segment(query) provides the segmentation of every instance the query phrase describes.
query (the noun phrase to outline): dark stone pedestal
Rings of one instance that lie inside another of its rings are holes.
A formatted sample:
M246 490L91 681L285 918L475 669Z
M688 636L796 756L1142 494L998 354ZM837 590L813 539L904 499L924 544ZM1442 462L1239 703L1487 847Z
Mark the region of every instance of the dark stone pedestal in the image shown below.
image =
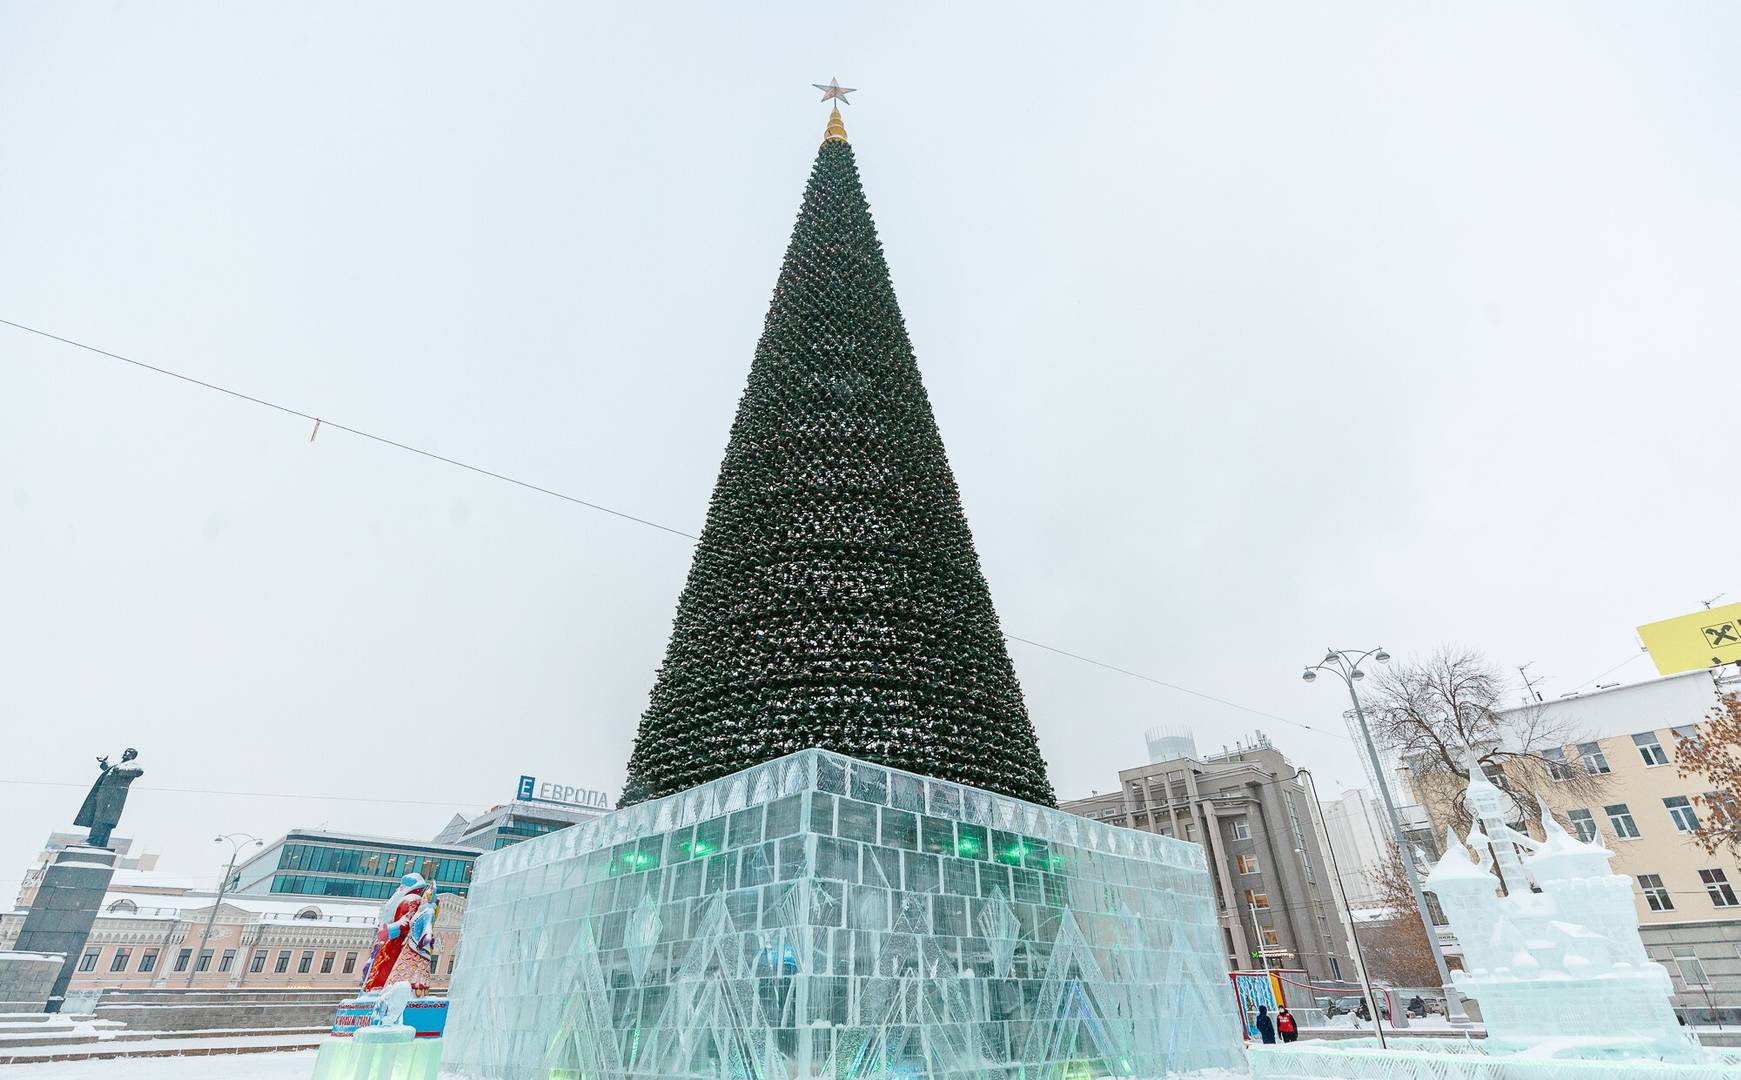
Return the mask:
M113 850L79 846L57 851L54 862L48 867L22 927L15 948L21 951L61 954L64 958L45 1011L56 1012L84 950L112 877L117 856Z

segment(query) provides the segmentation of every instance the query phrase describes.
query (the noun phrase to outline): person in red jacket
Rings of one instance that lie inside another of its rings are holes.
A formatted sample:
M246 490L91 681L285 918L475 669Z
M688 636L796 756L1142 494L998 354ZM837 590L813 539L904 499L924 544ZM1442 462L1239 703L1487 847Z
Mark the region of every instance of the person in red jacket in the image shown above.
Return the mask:
M1288 1009L1284 1007L1278 1011L1275 1020L1275 1028L1283 1043L1290 1043L1296 1040L1298 1036L1296 1020Z

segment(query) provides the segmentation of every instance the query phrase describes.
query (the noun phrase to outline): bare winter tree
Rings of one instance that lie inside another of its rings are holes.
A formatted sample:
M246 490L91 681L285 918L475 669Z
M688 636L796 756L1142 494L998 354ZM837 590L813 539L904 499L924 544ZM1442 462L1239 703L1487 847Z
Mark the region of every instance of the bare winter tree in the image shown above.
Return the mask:
M1568 763L1564 748L1581 740L1574 721L1550 718L1548 709L1533 705L1511 706L1506 702L1509 682L1477 651L1443 647L1425 659L1413 659L1377 669L1363 697L1374 739L1395 751L1427 795L1448 803L1460 832L1471 822L1463 791L1470 764L1476 764L1510 795L1520 816L1532 827L1540 828L1538 798L1552 791L1565 795L1591 795L1602 788L1604 777L1586 771L1574 756Z
M1437 985L1439 981L1429 942L1396 848L1394 844L1387 847L1387 858L1369 871L1368 876L1388 917L1367 923L1359 929L1365 960L1372 978L1391 986L1416 987Z

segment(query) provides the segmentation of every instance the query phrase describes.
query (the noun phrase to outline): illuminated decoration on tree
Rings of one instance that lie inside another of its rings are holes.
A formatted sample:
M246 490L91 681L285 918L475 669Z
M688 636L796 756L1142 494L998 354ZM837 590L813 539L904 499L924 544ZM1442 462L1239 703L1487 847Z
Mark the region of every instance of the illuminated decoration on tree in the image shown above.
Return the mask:
M1051 806L1053 795L884 260L840 114L835 108L816 158L734 424L665 658L639 729L622 804L669 795L778 757L815 746ZM824 101L852 92L831 80Z

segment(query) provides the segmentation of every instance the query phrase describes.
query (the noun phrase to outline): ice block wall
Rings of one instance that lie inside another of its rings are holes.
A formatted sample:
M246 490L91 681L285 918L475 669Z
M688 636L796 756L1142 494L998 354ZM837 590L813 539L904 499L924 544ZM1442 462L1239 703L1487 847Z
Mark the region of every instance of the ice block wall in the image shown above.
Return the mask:
M562 1078L938 1078L1157 1077L1200 1068L1237 1066L1242 1060L1205 860L1199 846L1104 824L974 789L812 749L485 856L477 865L455 980L445 1068L460 1075L498 1080Z

